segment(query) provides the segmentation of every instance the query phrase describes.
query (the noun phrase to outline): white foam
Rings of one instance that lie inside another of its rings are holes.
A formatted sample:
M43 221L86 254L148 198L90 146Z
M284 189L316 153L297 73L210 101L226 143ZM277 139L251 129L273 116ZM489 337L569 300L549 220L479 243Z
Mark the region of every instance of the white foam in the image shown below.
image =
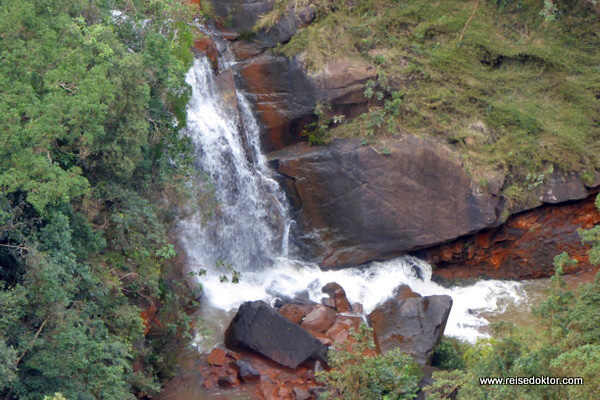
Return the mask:
M354 268L332 271L321 271L317 266L282 258L278 259L274 267L267 271L242 273L241 282L237 284L220 282L220 272L216 271L201 279L206 301L214 307L227 312L235 309L245 301L263 300L270 303L277 298L293 298L307 293L310 300L319 302L324 295L320 290L327 282L337 282L345 289L349 302L361 302L366 313L370 312L379 304L388 299L399 284L407 284L412 290L423 295L449 294L453 299L453 306L447 325L445 334L473 342L478 338L488 336L482 330L489 322L480 314L485 313L501 313L509 303L522 301L525 296L518 282L491 280L482 280L472 285L461 287L445 288L431 280L431 267L425 262L414 257L406 256L387 262L373 263L366 268Z

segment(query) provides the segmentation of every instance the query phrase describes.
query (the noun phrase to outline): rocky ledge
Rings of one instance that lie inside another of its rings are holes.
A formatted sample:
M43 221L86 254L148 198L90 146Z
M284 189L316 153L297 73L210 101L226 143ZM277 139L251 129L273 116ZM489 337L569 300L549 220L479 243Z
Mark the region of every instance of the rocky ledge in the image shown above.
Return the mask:
M530 192L528 205L509 209L506 200L500 193L506 181L503 173L481 173L480 180L475 182L459 158L442 144L432 139L403 135L366 145L358 139L343 140L337 139L325 146L312 147L305 144L298 144L270 154L273 165L283 177L284 186L293 205L304 249L311 252L325 269L359 265L374 260L384 260L406 253L443 244L474 233L500 226L511 213L537 207L546 203L552 204L588 198L590 192L576 176L553 172L542 184ZM579 240L572 235L562 235L571 246ZM555 254L561 245L549 252ZM486 186L479 184L484 179Z

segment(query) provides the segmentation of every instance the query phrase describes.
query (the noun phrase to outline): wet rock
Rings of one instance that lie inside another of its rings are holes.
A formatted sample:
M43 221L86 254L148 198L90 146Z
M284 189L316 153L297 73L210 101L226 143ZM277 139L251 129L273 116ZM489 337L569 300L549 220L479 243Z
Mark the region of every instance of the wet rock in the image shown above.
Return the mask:
M239 360L239 361L235 362L239 369L238 375L241 380L246 383L249 382L256 382L260 380L261 376L260 372L251 364L247 362Z
M350 334L350 329L358 330L358 329L363 321L361 318L353 317L347 317L338 315L333 325L327 330L326 335L335 343L339 343L343 342L349 338Z
M226 352L223 350L218 348L214 348L208 356L207 358L207 362L212 365L223 366L226 364Z
M326 116L330 118L335 115L343 115L347 118L357 117L368 108L368 100L363 95L364 85L368 80L375 79L377 74L376 69L368 63L344 58L330 61L326 68L315 74L307 74L306 61L301 57L288 58L267 53L263 53L242 63L241 73L246 90L256 105L259 118L266 128L266 134L261 140L266 151L273 151L299 142L301 139L298 133L308 124L315 121L314 109L317 103L328 103L331 107Z
M306 316L312 312L315 308L315 306L310 304L296 304L290 303L282 306L279 311L280 314L291 322L295 324L300 324Z
M371 260L392 258L409 251L438 244L492 226L496 221L496 209L499 203L498 193L483 192L473 183L459 160L448 149L432 140L408 135L400 138L388 139L378 144L364 146L359 139L344 140L336 138L330 145L315 147L298 144L269 155L279 172L287 178L285 187L290 196L299 198L300 208L296 210L299 227L303 232L310 233L314 239L304 239L305 248L311 250L325 268L361 265ZM385 146L390 155L382 155L378 147Z
M255 32L251 40L262 48L273 47L279 43L283 43L289 41L294 34L303 26L313 21L316 15L314 10L311 6L303 7L294 7L295 3L289 1L285 11L275 22L273 26L255 31L255 26L260 17L272 10L274 2L270 0L233 0L229 1L216 1L212 2L214 11L222 25L227 25L230 30L240 33Z
M581 242L577 229L588 229L600 223L600 213L594 206L595 195L591 195L588 199L576 203L545 206L513 216L503 225L497 229L489 230L436 247L418 252L418 256L437 266L433 273L435 277L446 279L467 279L475 277L485 277L497 279L532 279L553 275L553 258L564 250L579 261L577 265L566 269L567 274L590 266L588 255L589 246Z
M194 44L194 48L200 52L205 54L210 60L214 70L216 71L218 67L218 60L219 54L216 46L214 42L210 37L206 36L195 40Z
M451 296L440 295L421 297L410 296L406 297L407 291L401 287L396 291L396 295L374 310L369 316L370 321L374 331L374 338L378 351L384 354L393 349L398 348L414 357L416 361L423 365L431 363L433 349L439 342L443 334L452 304Z
M361 303L357 302L352 304L352 310L353 312L362 314L364 311L363 306Z
M345 290L340 285L335 282L330 282L325 285L322 289L322 291L330 296L330 298L333 298L336 310L341 313L350 311L351 307L349 302L346 296Z
M337 308L335 306L335 300L332 298L322 298L321 303L326 306L331 308L333 309Z
M327 347L300 327L289 321L268 305L262 301L243 303L225 333L225 344L232 349L247 349L258 353L284 366L294 369L304 362L310 359L315 359L327 362Z
M336 317L336 312L332 309L323 305L317 305L305 318L301 325L302 328L306 330L313 330L319 332L324 332L328 330L333 324Z
M220 387L227 388L231 388L235 386L238 386L240 383L237 377L233 374L229 374L229 375L222 377L221 376L218 380L218 384Z

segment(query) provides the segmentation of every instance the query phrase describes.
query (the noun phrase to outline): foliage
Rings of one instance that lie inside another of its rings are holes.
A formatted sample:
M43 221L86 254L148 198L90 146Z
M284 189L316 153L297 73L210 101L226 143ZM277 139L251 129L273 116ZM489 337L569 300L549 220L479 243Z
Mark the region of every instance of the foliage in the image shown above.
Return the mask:
M384 355L373 355L374 344L372 337L372 330L362 324L358 331L352 332L351 339L335 346L329 353L331 370L318 373L317 379L326 385L327 389L323 396L327 399L362 400L372 399L391 400L414 399L419 388L418 384L421 377L420 369L411 357L397 350L393 350Z
M323 103L317 103L314 113L317 118L317 121L307 124L301 132L299 136L306 137L310 145L321 145L325 143L329 135L329 129L331 125L343 123L345 118L344 115L335 115L330 118L328 114L330 110L330 105Z
M481 340L465 351L463 346L445 340L435 349L434 360L442 368L447 366L450 370L434 373L435 383L426 389L428 398L437 399L457 398L461 400L482 399L545 399L549 400L570 399L591 399L600 397L600 288L600 272L595 278L594 282L583 286L575 293L568 290L562 277L564 268L576 262L563 252L554 259L555 274L551 279L547 297L532 313L542 322L541 331L531 332L527 329L500 322L493 325L494 335L488 339ZM584 385L480 385L479 378L488 377L517 377L543 376L556 377L583 377ZM583 238L592 244L590 257L599 249L600 243L595 236L597 226L589 230L580 232ZM595 204L600 210L600 199ZM461 354L461 363L455 358Z
M462 355L466 352L465 345L458 340L450 337L443 337L439 344L434 349L432 361L432 365L443 370L454 370L458 369L461 370L465 367Z
M149 357L156 347L145 335L141 309L177 296L167 283L166 266L176 253L167 236L173 205L186 200L185 182L191 168L188 143L178 132L185 123L185 106L189 92L183 78L193 59L190 49L194 37L186 23L196 16L185 1L9 0L0 3L0 196L0 398L11 399L69 398L76 399L127 399L159 389L155 370L161 356ZM164 319L182 330L188 328L180 312ZM133 360L147 361L143 372L133 372Z
M514 184L525 187L536 184L536 180L527 181L526 174L540 175L550 165L561 171L594 171L600 168L600 131L597 121L598 54L599 6L588 1L553 1L552 23L539 14L541 9L549 10L541 0L481 2L462 39L460 34L473 11L474 3L455 0L430 2L406 0L315 1L318 19L277 50L289 56L302 53L309 69L319 70L336 57L352 58L372 63L385 76L390 89L383 99L378 99L373 81L365 87L365 95L371 102L371 110L362 117L331 129L330 136L396 135L402 129L417 134L437 136L446 140L460 153L467 165L505 171ZM386 110L384 99L394 103ZM392 95L393 91L400 92L396 99Z

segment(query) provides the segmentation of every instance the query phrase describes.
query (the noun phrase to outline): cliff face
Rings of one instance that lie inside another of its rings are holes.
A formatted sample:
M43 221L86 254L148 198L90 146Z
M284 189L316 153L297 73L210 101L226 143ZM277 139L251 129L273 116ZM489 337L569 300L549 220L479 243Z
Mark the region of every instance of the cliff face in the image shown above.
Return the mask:
M594 205L595 194L580 201L556 205L547 205L513 216L502 226L460 239L453 242L425 250L419 254L430 262L437 265L436 275L448 279L461 279L475 277L522 279L540 278L554 274L552 265L554 256L564 251L577 260L579 264L567 267L567 273L589 266L588 255L589 246L582 244L577 229L589 229L600 222L600 214Z
M253 30L260 16L272 10L273 2L257 0L237 0L212 4L224 38L232 42L231 46L239 61L239 82L252 98L264 127L263 145L276 169L280 172L298 222L296 236L301 246L326 269L358 265L375 260L383 260L414 251L440 267L436 273L448 278L478 276L522 278L550 275L553 256L566 249L585 265L585 247L581 245L577 230L599 222L599 217L589 198L600 184L600 175L592 170L570 173L551 170L525 178L516 203L509 193L515 182L512 168L473 169L451 140L433 135L416 135L398 127L397 134L375 139L336 139L323 146L309 146L303 143L299 132L315 120L314 110L318 103L329 105L325 118L341 114L351 121L373 105L364 95L367 82L377 80L380 66L364 60L336 56L316 70L306 54L287 56L272 49L279 44L286 43L315 19L315 10L310 7L285 9L269 29ZM462 145L474 150L491 135L485 124L469 125L470 133ZM394 90L412 85L413 74L388 83ZM211 56L219 47L200 42L197 48L206 48Z
M553 256L567 249L585 265L585 247L581 245L577 229L590 227L600 221L600 215L593 205L592 196L584 201L555 206L542 205L586 199L589 192L576 176L554 173L530 193L528 207L522 206L518 211L529 208L534 210L514 215L505 224L503 218L512 212L501 193L506 178L500 173L486 175L486 187L473 182L462 163L452 152L436 141L405 135L372 145L362 145L360 140L335 140L327 146L311 147L301 143L270 155L276 168L284 177L285 187L295 208L302 239L324 268L335 268L362 264L369 261L387 259L409 252L442 244L439 248L422 252L434 264L460 266L437 272L447 277L480 276L526 278L551 274Z

